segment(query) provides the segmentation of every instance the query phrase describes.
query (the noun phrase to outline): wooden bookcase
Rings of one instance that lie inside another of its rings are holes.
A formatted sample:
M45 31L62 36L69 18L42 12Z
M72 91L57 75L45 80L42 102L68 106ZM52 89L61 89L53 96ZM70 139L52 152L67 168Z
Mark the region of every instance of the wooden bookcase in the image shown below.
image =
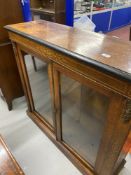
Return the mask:
M40 20L28 23L12 25L7 27L11 39L14 45L14 48L19 69L28 104L28 115L63 152L81 171L85 175L115 175L119 173L120 169L124 166L126 154L128 153L130 146L127 142L129 136L131 125L131 66L129 58L131 51L130 44L114 38L94 33L82 31L58 24ZM25 53L36 57L36 60L39 61L40 65L37 72L36 72L28 66L28 57L25 57ZM105 58L100 54L106 52L111 54L111 58Z
M43 19L48 21L52 21L58 23L65 24L65 0L31 0L31 8L33 19L35 14L36 15L39 16L40 19Z

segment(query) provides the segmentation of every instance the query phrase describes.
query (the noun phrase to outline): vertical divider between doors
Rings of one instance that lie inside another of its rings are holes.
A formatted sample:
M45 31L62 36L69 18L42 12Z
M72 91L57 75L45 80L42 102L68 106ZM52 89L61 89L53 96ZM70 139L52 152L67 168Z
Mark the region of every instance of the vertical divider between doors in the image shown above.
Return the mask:
M49 82L50 90L51 98L51 102L53 113L53 120L55 135L56 133L56 126L57 128L56 123L56 116L55 101L55 92L54 85L53 70L53 64L51 61L48 65L48 72Z
M54 84L55 104L55 114L56 130L56 138L60 143L62 140L62 112L61 97L61 92L60 77L60 72L58 72L55 68L55 64L52 65L54 65L53 68Z

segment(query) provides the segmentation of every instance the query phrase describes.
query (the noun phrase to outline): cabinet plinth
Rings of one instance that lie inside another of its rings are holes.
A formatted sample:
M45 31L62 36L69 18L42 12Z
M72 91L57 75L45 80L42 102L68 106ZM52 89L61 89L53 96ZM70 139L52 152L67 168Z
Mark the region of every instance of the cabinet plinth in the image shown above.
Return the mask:
M112 175L117 173L120 168L124 165L125 161L124 159L129 149L129 145L126 142L130 132L131 120L130 116L131 112L131 61L129 57L131 52L130 43L113 38L91 32L85 32L62 25L40 20L27 23L6 26L13 44L14 51L16 56L17 63L28 104L28 115L47 135L81 171L84 174ZM35 71L30 64L31 55L36 58L37 71ZM104 55L110 55L108 58Z

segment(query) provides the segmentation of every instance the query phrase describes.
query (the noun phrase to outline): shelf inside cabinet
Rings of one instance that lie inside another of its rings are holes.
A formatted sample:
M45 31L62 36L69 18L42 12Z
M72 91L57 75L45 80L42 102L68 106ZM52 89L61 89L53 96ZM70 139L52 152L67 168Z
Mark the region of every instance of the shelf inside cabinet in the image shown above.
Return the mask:
M54 8L49 7L51 8L48 7L46 8L31 8L31 11L35 13L35 12L43 14L47 13L45 14L55 14L55 12Z
M30 0L32 16L34 21L36 18L41 19L45 20L59 23L64 24L65 24L65 1L63 0Z

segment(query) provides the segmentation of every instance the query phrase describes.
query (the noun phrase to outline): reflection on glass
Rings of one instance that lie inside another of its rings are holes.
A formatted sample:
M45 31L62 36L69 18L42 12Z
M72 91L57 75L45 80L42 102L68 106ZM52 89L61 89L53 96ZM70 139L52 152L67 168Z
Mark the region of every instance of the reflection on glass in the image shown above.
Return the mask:
M131 0L96 0L92 1L82 0L74 0L74 21L75 23L78 19L80 17L84 15L88 15L100 13L108 11L109 12L111 12L111 10L115 11L117 9L121 8L125 8L131 6Z
M102 131L104 127L105 119L106 121L107 110L109 102L107 97L90 88L88 88L85 86L74 80L63 75L61 75L61 90L62 96L61 94L62 106L62 137L64 142L66 143L75 150L76 150L79 155L80 155L92 165L94 166L96 159L97 153L102 135Z
M100 1L102 0L97 0L93 2L93 1L78 0L74 0L74 13L75 17L74 15L75 18L79 16L79 17L83 15L83 14L87 14L88 12L88 16L89 15L94 12L101 11L105 11L107 9L111 9L113 5L113 2L115 5L115 2L111 1L105 1L107 0ZM123 4L122 2L118 3L117 1L116 4Z
M48 71L48 67L46 63L41 61L36 58L35 57L35 62L37 67L37 71L36 72L33 66L32 57L28 55L29 56L25 56L25 62L29 79L32 92L33 100L34 100L35 110L45 119L52 125L53 125L53 119L51 103L50 89L49 84Z

